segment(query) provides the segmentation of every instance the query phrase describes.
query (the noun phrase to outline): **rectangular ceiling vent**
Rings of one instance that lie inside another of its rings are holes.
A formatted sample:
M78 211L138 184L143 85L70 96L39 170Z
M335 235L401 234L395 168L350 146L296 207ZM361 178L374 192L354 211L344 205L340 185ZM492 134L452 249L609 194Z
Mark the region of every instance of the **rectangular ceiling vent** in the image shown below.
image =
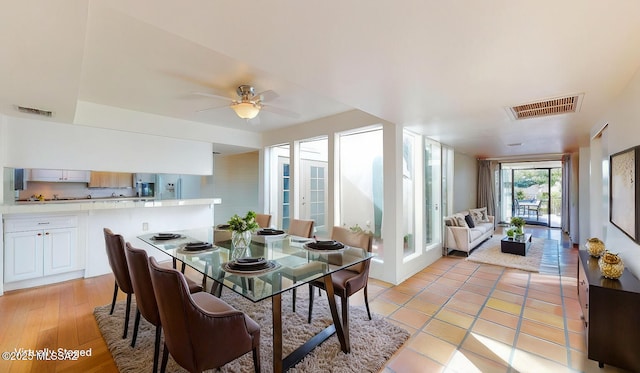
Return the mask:
M35 108L20 106L16 106L16 109L20 112L28 114L38 115L48 117L52 117L53 113L52 111L43 110Z
M519 105L509 108L511 113L515 119L525 119L545 116L579 112L582 94L578 95L575 95L551 99Z

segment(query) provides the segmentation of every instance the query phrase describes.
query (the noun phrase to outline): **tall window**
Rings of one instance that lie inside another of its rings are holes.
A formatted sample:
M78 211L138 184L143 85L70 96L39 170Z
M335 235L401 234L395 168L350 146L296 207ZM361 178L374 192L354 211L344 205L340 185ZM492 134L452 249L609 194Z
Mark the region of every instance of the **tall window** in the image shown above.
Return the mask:
M374 252L379 253L378 258L382 259L382 227L383 205L383 129L376 129L363 132L344 134L340 135L339 142L340 218L342 226L355 230L362 230L370 232L374 235Z
M420 136L405 130L403 133L403 173L402 177L403 193L403 256L406 257L417 252L418 243L417 238L422 236L417 234L416 223L417 214L422 209L417 206L416 201L420 199L420 196L416 196L416 191L421 189L418 184L421 174L417 168L419 163L417 157L420 152L415 150L420 148Z
M425 211L425 229L426 249L434 248L441 243L442 224L441 203L442 172L441 151L441 145L433 140L426 139L425 144L424 160L425 174L425 201L424 205Z

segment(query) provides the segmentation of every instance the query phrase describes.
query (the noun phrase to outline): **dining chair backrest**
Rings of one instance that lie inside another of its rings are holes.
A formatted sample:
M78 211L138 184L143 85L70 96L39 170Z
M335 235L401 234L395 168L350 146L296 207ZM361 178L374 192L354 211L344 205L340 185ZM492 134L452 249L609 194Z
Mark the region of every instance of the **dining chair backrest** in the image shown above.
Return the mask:
M136 303L139 311L145 319L155 326L160 325L160 320L157 303L152 284L148 261L148 256L145 250L134 248L131 244L127 242L125 251L131 280L136 297Z
M369 233L361 232L354 232L346 228L334 226L331 233L331 237L333 240L338 241L348 246L360 248L370 252L372 251L373 236ZM348 270L360 273L364 272L368 267L370 260L355 265L348 268Z
M310 238L313 236L313 230L314 222L313 220L291 219L289 225L288 234L295 236Z
M270 225L271 215L269 214L256 214L256 218L255 219L258 224L260 228L268 228Z
M105 240L105 246L108 258L108 261L114 275L116 283L120 289L127 294L131 294L134 290L132 285L128 267L125 254L125 241L122 235L113 233L108 227L103 229Z

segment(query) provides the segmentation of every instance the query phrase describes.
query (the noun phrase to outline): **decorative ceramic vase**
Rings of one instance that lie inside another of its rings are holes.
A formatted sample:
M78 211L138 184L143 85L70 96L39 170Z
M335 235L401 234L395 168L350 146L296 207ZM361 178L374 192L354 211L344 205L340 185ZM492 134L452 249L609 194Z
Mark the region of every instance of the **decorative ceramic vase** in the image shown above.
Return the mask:
M251 242L252 236L252 231L232 231L231 241L233 246L232 251L232 259L234 260L240 258L249 256L249 246Z
M599 268L602 274L605 278L614 279L618 279L623 273L624 269L624 265L622 260L617 254L613 254L605 251L598 261Z
M604 242L602 242L599 238L593 237L595 238L591 238L587 239L586 247L589 254L594 257L600 257L605 251L605 247Z

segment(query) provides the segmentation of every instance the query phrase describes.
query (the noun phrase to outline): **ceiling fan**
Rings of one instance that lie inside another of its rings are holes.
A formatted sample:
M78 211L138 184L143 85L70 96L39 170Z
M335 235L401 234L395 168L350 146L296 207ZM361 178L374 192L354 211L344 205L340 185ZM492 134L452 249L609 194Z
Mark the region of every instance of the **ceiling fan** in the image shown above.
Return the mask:
M240 118L249 120L255 118L261 110L267 111L293 118L298 118L299 114L288 110L272 106L264 103L267 101L273 100L279 96L275 91L271 90L264 91L255 95L254 87L249 85L241 85L235 90L240 99L234 99L210 93L202 92L194 92L194 94L209 97L231 101L230 106ZM197 111L200 112L216 109L222 106L216 106Z

